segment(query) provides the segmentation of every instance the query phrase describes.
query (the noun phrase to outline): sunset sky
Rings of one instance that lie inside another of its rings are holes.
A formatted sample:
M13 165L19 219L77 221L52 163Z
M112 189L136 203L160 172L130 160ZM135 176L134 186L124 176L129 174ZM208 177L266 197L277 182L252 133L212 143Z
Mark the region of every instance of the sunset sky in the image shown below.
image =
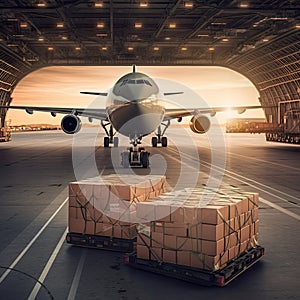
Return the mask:
M238 73L225 68L217 67L161 67L137 66L137 71L144 73L155 79L162 91L185 91L184 95L176 96L169 99L186 107L203 107L204 102L206 107L225 106L259 105L258 99L259 95L256 89L248 79ZM12 94L13 100L12 105L50 106L63 107L87 107L95 98L94 96L80 95L79 91L107 91L124 74L131 72L131 66L113 67L75 67L67 66L65 67L47 67L34 72L25 77L17 86ZM45 123L52 124L59 124L63 115L58 115L55 119L47 113L34 113L32 116L23 111L10 110L7 116L7 120L12 119L12 125ZM224 122L229 117L264 117L263 110L252 110L240 115L236 113L230 113L224 112L217 115L219 122ZM105 108L105 98L102 97L98 105ZM188 92L189 88L194 92Z

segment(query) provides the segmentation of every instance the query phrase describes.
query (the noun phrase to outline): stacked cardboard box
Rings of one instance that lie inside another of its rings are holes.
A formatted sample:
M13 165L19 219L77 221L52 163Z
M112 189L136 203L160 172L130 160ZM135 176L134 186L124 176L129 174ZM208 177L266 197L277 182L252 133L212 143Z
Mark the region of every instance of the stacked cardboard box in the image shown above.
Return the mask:
M123 180L117 175L108 175L70 183L69 186L69 232L113 237L127 239L132 239L136 237L136 226L130 221L135 220L137 203L156 197L165 192L166 181L164 176L148 176L126 175Z
M232 191L231 187L224 187L218 190L207 206L199 204L199 197L208 192L201 189L190 190L191 196L184 192L180 194L171 193L154 201L137 204L137 217L147 220L151 217L157 221L151 221L149 227L139 231L137 242L137 258L154 260L214 271L224 268L228 262L236 258L248 249L257 246L258 236L258 194L244 193L237 190ZM170 200L173 195L174 201Z

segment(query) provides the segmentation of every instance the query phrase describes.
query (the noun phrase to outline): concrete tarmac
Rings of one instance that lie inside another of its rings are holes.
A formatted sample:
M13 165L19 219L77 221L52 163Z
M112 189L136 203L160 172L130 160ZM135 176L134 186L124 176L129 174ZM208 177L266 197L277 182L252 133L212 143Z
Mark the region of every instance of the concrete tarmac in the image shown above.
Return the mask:
M128 143L127 139L121 139L121 147L106 149L102 147L103 133L96 135L92 132L84 132L74 137L59 132L13 133L12 142L0 144L0 299L133 299L137 300L164 299L252 299L300 299L299 280L300 276L299 259L300 233L299 227L300 215L300 188L299 181L300 159L300 146L265 142L264 135L232 134L224 134L213 127L209 136L190 134L183 129L171 128L166 132L170 142L168 148L147 148L151 138L145 138L146 147L151 153L151 169L122 169L120 165L120 153ZM267 249L261 261L224 288L200 286L130 268L124 265L121 253L82 248L69 245L64 241L67 228L68 197L68 182L102 174L131 172L138 174L166 174L170 188L181 189L185 187L204 186L214 186L222 182L252 192L259 192L261 199L259 212L260 224L259 243Z

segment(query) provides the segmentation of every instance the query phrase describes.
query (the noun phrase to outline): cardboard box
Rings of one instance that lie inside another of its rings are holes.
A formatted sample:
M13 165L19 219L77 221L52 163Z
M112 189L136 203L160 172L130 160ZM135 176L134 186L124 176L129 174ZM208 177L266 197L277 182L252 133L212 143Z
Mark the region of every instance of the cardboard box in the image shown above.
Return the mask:
M259 218L259 209L257 208L255 208L252 210L253 222L256 222Z
M216 271L220 269L221 267L221 259L220 255L216 256L212 256L204 255L204 264L203 268L210 271Z
M229 217L228 209L226 206L222 206L211 205L204 207L201 210L201 222L203 223L216 225L227 222Z
M231 234L230 235L225 237L224 240L225 251L227 249L229 249L233 247L237 247L235 246L239 245L240 241L240 236L238 232L235 232Z
M201 253L202 251L202 240L200 239L191 239L192 243L192 251L194 252Z
M161 262L163 261L163 249L160 247L151 247L150 250L150 259L153 260Z
M164 236L164 241L163 245L164 249L168 249L175 250L177 249L177 237L172 235L164 235L163 238Z
M145 234L142 233L138 233L137 236L137 244L140 245L151 247L151 240L149 236Z
M136 217L139 218L141 223L148 222L156 219L155 216L155 205L151 202L144 202L142 203L137 203L136 206Z
M191 265L191 255L190 251L177 251L177 264L180 265L186 266L190 267Z
M162 233L164 233L164 222L151 222L151 228L153 232Z
M230 235L232 233L236 231L235 226L235 219L233 219L235 218L231 219L225 222L224 225L224 235L227 236L225 235Z
M183 207L180 207L175 206L171 207L171 222L178 223L184 223L184 211Z
M85 233L85 221L82 219L77 219L70 217L69 220L69 232L76 233Z
M109 237L113 236L113 226L112 224L100 223L96 223L96 230L95 234L101 236L109 236Z
M184 221L185 224L192 224L199 223L198 213L200 216L201 214L201 212L199 212L201 209L191 205L192 206L185 206L183 207Z
M205 240L216 241L222 239L224 236L224 223L217 225L206 224L202 224L201 231L201 238Z
M78 216L77 215L77 208L75 207L69 207L69 209L68 214L69 218L75 218L75 220Z
M163 233L155 232L151 232L151 246L157 248L161 247L161 248L163 247L164 237Z
M250 211L255 208L258 208L259 202L259 194L257 193L250 193L248 199L248 210Z
M236 246L229 248L228 253L228 259L229 261L235 259L237 256L237 251Z
M240 242L244 242L248 240L249 240L250 232L250 226L248 225L246 226L241 229L239 235L240 233Z
M193 246L193 239L189 238L181 237L176 237L177 241L176 245L176 249L182 251L192 251L194 249Z
M205 258L203 254L199 253L195 253L191 252L191 267L196 268L203 269L205 264Z
M198 224L194 224L190 225L188 229L189 229L188 236L192 238L198 239L201 238L201 232L202 224L200 223Z
M171 206L169 205L165 205L161 203L155 203L155 220L157 220L163 222L171 222Z
M229 254L228 251L223 252L220 256L220 267L222 268L226 266L228 262L229 258Z
M137 247L137 258L148 260L150 259L150 255L149 248L145 246L141 245L138 244Z
M224 239L219 239L221 240L215 241L202 240L202 253L212 256L216 256L222 254L224 251Z
M177 236L182 237L188 237L188 227L186 224L174 223L169 223L165 222L164 225L164 234Z
M174 250L163 249L163 261L167 263L171 263L176 264L176 251Z

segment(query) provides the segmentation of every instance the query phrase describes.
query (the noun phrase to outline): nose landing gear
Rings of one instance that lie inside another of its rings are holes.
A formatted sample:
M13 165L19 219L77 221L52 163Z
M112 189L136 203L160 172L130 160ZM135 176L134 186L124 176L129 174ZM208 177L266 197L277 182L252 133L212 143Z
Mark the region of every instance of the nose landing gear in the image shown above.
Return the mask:
M125 168L133 167L137 167L148 168L149 164L149 158L150 154L147 150L146 152L144 147L138 147L138 143L139 145L141 143L140 139L136 138L135 138L131 140L131 144L134 146L129 148L128 147L127 151L122 152L121 155L122 160L121 161L121 165Z

